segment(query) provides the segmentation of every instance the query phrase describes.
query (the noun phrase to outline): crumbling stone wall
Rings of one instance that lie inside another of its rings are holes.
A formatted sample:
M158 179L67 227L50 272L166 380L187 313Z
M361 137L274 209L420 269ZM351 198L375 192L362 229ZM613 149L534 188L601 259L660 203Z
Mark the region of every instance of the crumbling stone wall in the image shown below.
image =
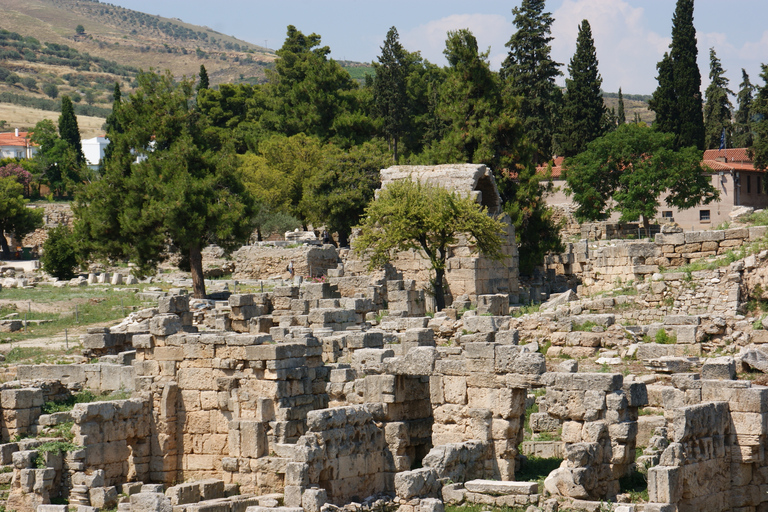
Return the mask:
M293 260L295 276L310 276L314 277L325 276L328 270L337 268L339 261L338 253L335 247L331 245L321 246L279 247L268 245L250 245L241 248L232 255L235 261L235 271L233 275L234 279L270 279L276 276L288 277L287 267Z
M565 459L562 466L550 474L544 485L550 493L584 499L605 499L615 497L619 490L618 479L625 475L634 459L637 430L638 407L648 404L645 384L632 382L625 384L621 374L560 373L554 372L545 375L547 382L547 393L539 402L540 411L561 422Z
M615 240L595 242L582 241L566 244L566 251L562 254L545 256L545 267L558 275L573 276L582 286L583 291L592 293L614 288L617 285L631 281L637 283L650 277L662 268L676 268L705 257L723 254L731 250L737 249L743 245L761 240L768 231L764 225L755 227L679 233L657 234L653 242L632 240Z

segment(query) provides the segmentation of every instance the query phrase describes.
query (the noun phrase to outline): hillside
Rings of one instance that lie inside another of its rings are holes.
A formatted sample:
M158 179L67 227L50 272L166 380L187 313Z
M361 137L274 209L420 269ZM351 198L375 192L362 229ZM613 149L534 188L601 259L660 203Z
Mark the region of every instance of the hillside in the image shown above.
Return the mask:
M136 74L141 69L170 70L176 78L196 76L202 64L206 66L211 84L244 82L257 83L265 80L265 70L274 59L274 53L265 49L206 28L89 0L3 0L0 4L0 104L10 103L19 108L5 108L0 111L0 120L5 120L8 127L29 128L60 108L60 97L66 94L72 97L78 115L104 119L111 110L113 83L119 82L123 93L131 92ZM79 25L84 29L79 35L76 30ZM41 109L39 115L34 115L36 109Z

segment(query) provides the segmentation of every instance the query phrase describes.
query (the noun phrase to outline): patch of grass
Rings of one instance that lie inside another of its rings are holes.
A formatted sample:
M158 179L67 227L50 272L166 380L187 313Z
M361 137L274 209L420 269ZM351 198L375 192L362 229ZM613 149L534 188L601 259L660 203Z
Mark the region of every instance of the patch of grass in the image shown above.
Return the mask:
M546 341L545 343L540 346L539 352L545 356L546 356L549 349L552 345L551 341Z
M39 364L55 362L60 358L62 354L73 354L79 347L73 346L67 351L47 349L40 347L15 347L10 350L6 356L5 364L17 364L21 363L32 364Z
M527 457L523 462L519 471L516 472L515 477L516 481L522 481L537 482L539 486L539 492L543 492L543 483L547 476L554 470L560 467L563 459L552 458Z
M60 453L68 452L79 449L80 447L70 442L62 441L50 441L44 443L34 449L39 453L35 461L36 468L46 468L45 456L44 454L49 452L61 454Z
M516 317L520 317L529 314L535 313L540 311L541 304L531 304L522 306L518 309L513 311L511 316Z
M57 402L50 401L45 403L42 408L43 414L49 414L59 412L64 412L72 410L77 403L88 403L113 400L121 400L130 398L130 392L123 390L119 390L111 392L95 393L90 390L84 390L72 395L65 400Z
M619 479L620 492L630 494L630 498L633 503L644 502L648 502L649 498L648 494L647 475L639 470L634 470L633 472Z
M665 329L659 329L656 333L655 338L655 342L659 344L676 344L677 342L676 336L668 334Z
M574 323L572 327L572 331L591 332L592 328L597 326L596 322L590 321L586 321L586 322L579 324Z
M48 323L37 324L30 323L25 330L4 334L4 338L12 341L57 335L68 329L91 324L112 322L124 318L130 311L144 306L135 292L111 287L90 286L86 287L68 287L58 288L46 285L39 285L30 289L3 289L0 293L0 298L42 304L62 304L61 310L54 313L26 312L22 309L18 313L18 319L23 321L25 317L29 320L44 320Z

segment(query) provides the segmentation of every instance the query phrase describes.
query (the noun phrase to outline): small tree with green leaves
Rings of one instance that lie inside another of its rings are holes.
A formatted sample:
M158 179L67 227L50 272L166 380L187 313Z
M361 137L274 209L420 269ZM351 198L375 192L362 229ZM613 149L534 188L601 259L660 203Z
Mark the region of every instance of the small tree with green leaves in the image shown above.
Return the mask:
M666 204L683 209L709 203L717 199L719 195L701 165L701 152L692 146L674 150L674 134L662 133L641 124L626 124L587 145L587 149L574 157L566 159L564 165L568 187L578 205L575 215L580 220L605 220L613 210L621 213L620 222L637 221L642 215L645 229L649 228L649 220L655 217L658 209L660 196L667 191Z
M459 235L466 235L469 245L474 247L487 257L494 260L501 260L505 257L501 250L505 234L505 223L488 215L485 210L470 197L464 196L437 186L405 179L393 182L381 191L379 197L368 206L360 235L353 244L355 252L370 258L369 269L378 268L390 262L398 251L417 250L427 257L435 274L432 284L437 311L445 308L444 285L448 247L457 243Z
M19 241L25 236L43 225L42 218L42 210L26 208L27 201L23 196L23 185L17 181L15 176L0 178L0 246L4 258L9 259L11 251L5 236L14 236Z
M48 237L44 243L43 248L43 253L40 259L44 271L58 279L70 279L76 276L75 271L78 265L76 246L76 241L71 229L67 226L61 225L48 231Z
M85 29L83 25L82 24L78 24L75 30L77 35L82 35L85 33Z

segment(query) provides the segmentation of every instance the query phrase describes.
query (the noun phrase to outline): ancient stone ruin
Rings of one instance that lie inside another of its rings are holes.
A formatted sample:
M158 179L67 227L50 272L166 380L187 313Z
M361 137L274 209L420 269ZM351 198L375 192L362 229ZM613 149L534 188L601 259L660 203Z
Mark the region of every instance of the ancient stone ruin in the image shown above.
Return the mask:
M243 248L235 262L240 281L210 300L191 299L182 290L141 292L155 302L112 328L92 328L80 338L88 364L9 366L0 389L0 465L0 483L9 486L6 509L18 512L111 509L127 512L331 512L339 510L397 510L401 512L440 512L452 504L534 511L576 510L757 512L768 510L768 464L764 448L768 431L767 332L748 301L762 300L768 277L768 251L755 250L704 269L671 268L728 248L763 243L761 227L657 237L656 241L578 242L549 260L543 281L519 291L513 235L509 243L509 261L488 272L482 257L459 245L452 253L451 306L436 313L425 298L424 261L406 254L390 269L370 275L349 251L313 244L300 248L270 247L266 244ZM436 169L397 167L383 171L384 181L414 176L459 184L493 212L499 207L491 174L483 166L441 166ZM119 399L79 403L67 411L48 412L48 404L65 403L84 390L121 393ZM296 260L297 278L268 278L287 258ZM550 297L538 307L520 303L520 295Z

